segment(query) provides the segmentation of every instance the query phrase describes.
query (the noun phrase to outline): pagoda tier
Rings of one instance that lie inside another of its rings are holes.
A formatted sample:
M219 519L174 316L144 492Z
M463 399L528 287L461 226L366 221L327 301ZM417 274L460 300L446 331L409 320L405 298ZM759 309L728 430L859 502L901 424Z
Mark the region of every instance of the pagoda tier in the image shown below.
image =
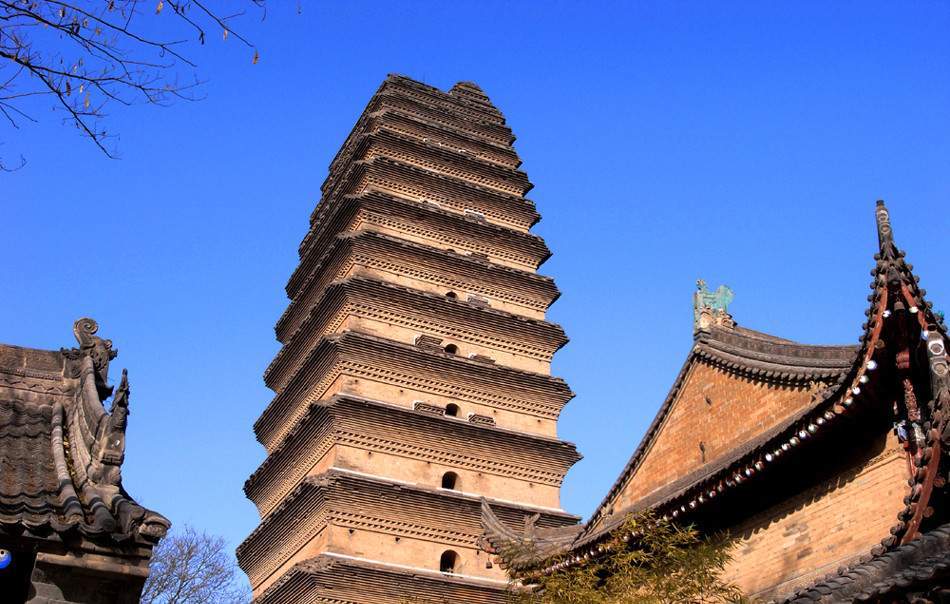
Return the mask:
M462 148L449 147L441 142L431 141L427 137L419 138L412 134L389 129L384 121L376 126L376 130L362 135L356 142L354 149L355 156L346 169L379 156L383 156L413 166L435 171L464 180L468 183L489 188L503 194L521 197L533 187L524 172L473 156Z
M387 564L404 564L408 560L438 557L446 547L456 547L471 568L456 567L460 571L472 575L484 574L489 557L476 546L481 532L481 502L479 497L447 489L381 479L364 474L333 467L326 472L305 478L237 549L244 569L254 583L260 583L273 574L281 575L295 564L327 551L371 558ZM515 505L494 500L492 508L499 517L521 525L526 514L539 514L534 526L541 529L557 527L580 520L557 510Z
M523 491L528 494L521 500L524 504L541 505L555 495L567 470L580 458L573 445L556 439L497 427L489 416L480 415L448 416L444 406L416 403L413 409L347 395L338 395L311 404L305 414L245 485L245 493L258 507L265 518L288 492L305 477L328 469L332 464L372 474L381 474L385 469L391 478L404 481L415 480L424 485L439 486L447 470L456 473L456 489L466 492L477 492L495 499L508 499L512 492ZM378 454L397 455L404 460L395 468L380 467L389 461Z
M432 203L406 200L381 193L375 192L361 196L355 202L361 207L350 230L372 230L411 240L429 243L443 249L449 249L467 254L479 254L482 258L510 267L533 272L551 255L541 238L531 234L500 227L489 222L475 212L464 213L465 220L460 221L457 215Z
M526 231L540 219L533 203L520 195L502 192L498 189L475 183L452 174L448 174L383 156L376 156L352 164L345 174L344 179L329 195L336 196L369 192L376 190L386 192L409 200L434 202L457 213L479 212L489 221L508 227Z
M323 604L404 604L409 594L423 602L463 602L467 604L508 604L507 580L490 580L399 565L381 564L371 560L351 556L332 554L321 554L320 556L295 565L255 600L255 604L282 604L286 602L319 602Z
M448 129L439 124L420 120L418 115L406 109L399 100L391 97L384 97L375 112L368 114L358 129L348 142L347 155L340 155L330 167L331 176L327 178L321 190L324 194L338 180L333 176L340 172L342 164L353 159L352 149L357 145L364 133L384 130L413 138L424 143L450 150L464 149L464 157L492 163L502 167L516 169L522 163L513 147L495 142L462 130Z
M461 401L466 410L494 417L499 426L553 435L555 422L562 408L574 396L563 380L547 375L516 370L490 363L484 360L399 342L353 331L323 337L254 425L259 440L270 451L306 410L307 403L341 392L387 400L410 408L418 398L444 404Z
M445 176L429 170L377 156L369 161L357 163L347 174L348 180L335 197L342 197L353 194L368 194L379 192L409 201L431 205L458 215L474 218L483 218L486 222L525 232L539 219L538 215L530 201L520 197L502 194L490 189ZM288 281L286 290L289 297L294 298L309 275L309 257L316 249L310 242L321 229L322 221L315 224L302 243L301 264ZM333 210L327 209L325 213L330 214Z
M340 234L369 231L386 234L408 241L423 243L531 273L550 256L550 252L539 237L494 225L473 214L465 215L465 220L459 220L457 215L442 209L433 204L405 200L382 193L376 192L359 196L346 196L334 204L333 214L328 214L319 231L312 231L313 238L306 254L295 274L299 276L294 297L299 298L311 295L316 274L325 275L327 258ZM279 331L285 331L284 320L278 326Z
M390 233L396 236L433 243L444 249L481 254L495 262L533 272L551 255L542 239L535 235L492 224L475 213L462 214L467 219L459 222L458 214L431 202L404 198L378 191L374 191L358 195L345 195L332 205L321 219L320 225L309 232L303 244L305 250L294 281L302 284L309 278L325 253L327 248L342 231L371 230ZM299 292L301 288L298 283L294 291Z
M501 365L534 372L548 372L552 354L568 341L560 326L469 303L437 294L360 276L353 276L330 282L304 322L277 356L264 375L267 386L279 392L322 336L345 329L383 336L398 341L442 349L453 342L467 356L482 355ZM435 337L440 341L436 343L431 339L421 339L422 335ZM378 303L381 298L386 300L385 309Z
M453 292L457 299L466 300L471 296L488 299L490 307L541 320L545 310L560 294L551 278L511 268L474 256L420 244L372 231L361 231L340 236L331 245L299 295L288 307L276 326L277 338L285 344L300 326L326 286L333 281L351 274L370 276L445 295Z
M507 578L478 547L483 499L506 521L544 531L577 524L578 518L559 510L559 489L565 473L579 458L573 446L556 438L556 419L573 394L563 380L550 376L551 356L568 341L561 328L544 320L546 309L560 295L551 279L534 273L550 254L542 239L527 231L540 217L526 194L532 187L511 144L514 139L501 114L475 84L459 83L449 93L392 75L374 96L332 164L308 232L298 248L300 263L286 285L291 302L275 329L283 347L264 375L275 396L253 427L269 456L245 484L246 494L259 508L263 522L238 549L239 564L248 574L259 601L399 602L408 597L454 596L464 602L504 602ZM414 579L404 586L407 568Z

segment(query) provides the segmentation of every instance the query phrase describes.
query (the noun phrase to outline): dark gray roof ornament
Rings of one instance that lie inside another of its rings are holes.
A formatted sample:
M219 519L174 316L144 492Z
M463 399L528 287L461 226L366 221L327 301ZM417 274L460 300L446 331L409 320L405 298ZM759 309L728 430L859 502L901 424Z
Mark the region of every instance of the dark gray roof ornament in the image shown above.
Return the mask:
M693 294L694 312L694 332L708 331L713 327L732 329L736 324L727 310L728 305L732 302L734 295L732 289L725 285L721 285L715 292L710 292L705 281L698 279L697 284L698 291Z
M102 400L112 395L113 387L107 385L109 364L117 355L117 351L112 348L112 341L104 339L95 335L99 329L96 321L87 317L78 319L74 324L73 331L79 345L79 349L60 350L69 360L77 360L86 355L91 357L95 371L95 380L97 389ZM78 378L78 374L71 376Z

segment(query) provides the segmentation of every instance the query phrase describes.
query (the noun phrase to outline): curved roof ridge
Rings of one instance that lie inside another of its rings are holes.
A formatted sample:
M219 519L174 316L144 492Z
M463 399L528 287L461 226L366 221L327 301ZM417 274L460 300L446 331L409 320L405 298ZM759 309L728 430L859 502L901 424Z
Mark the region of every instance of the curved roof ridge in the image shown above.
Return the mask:
M791 377L800 379L818 377L826 378L845 372L852 367L861 347L857 345L822 345L802 344L743 328L715 328L697 333L694 350L701 357L724 363L731 368L750 371L755 374L766 373L785 378Z
M497 556L508 566L518 569L567 551L583 529L583 525L566 525L557 527L543 528L533 526L539 514L526 517L524 531L515 530L510 527L496 515L487 498L481 497L481 524L483 531L480 545L486 551Z

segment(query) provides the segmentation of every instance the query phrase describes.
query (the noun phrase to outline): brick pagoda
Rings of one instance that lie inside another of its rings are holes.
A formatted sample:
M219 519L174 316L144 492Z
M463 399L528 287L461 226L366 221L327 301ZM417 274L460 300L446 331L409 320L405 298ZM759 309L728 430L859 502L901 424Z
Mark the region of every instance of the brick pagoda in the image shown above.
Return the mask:
M544 321L545 311L559 294L552 280L535 272L550 254L542 239L528 232L540 217L525 193L532 187L520 165L505 118L476 85L462 81L447 92L398 76L390 76L377 91L332 163L308 231L299 248L300 262L285 288L291 301L275 330L283 346L264 376L276 396L253 427L269 456L245 484L245 493L258 507L263 522L237 549L240 565L250 578L257 602L401 603L407 599L505 603L506 574L479 546L482 499L506 523L541 535L578 522L559 508L559 488L565 473L579 458L573 445L557 439L555 421L573 394L563 380L550 376L550 358L567 340L560 326Z

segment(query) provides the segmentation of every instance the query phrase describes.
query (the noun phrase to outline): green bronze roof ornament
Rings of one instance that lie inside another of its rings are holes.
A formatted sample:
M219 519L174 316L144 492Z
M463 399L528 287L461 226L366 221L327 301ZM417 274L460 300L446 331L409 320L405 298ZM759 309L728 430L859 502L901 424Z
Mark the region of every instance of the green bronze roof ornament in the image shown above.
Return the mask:
M697 292L693 294L694 312L694 332L708 331L713 327L733 329L736 324L727 310L728 305L732 302L734 295L732 289L725 285L721 285L714 293L709 290L705 281L697 279Z

